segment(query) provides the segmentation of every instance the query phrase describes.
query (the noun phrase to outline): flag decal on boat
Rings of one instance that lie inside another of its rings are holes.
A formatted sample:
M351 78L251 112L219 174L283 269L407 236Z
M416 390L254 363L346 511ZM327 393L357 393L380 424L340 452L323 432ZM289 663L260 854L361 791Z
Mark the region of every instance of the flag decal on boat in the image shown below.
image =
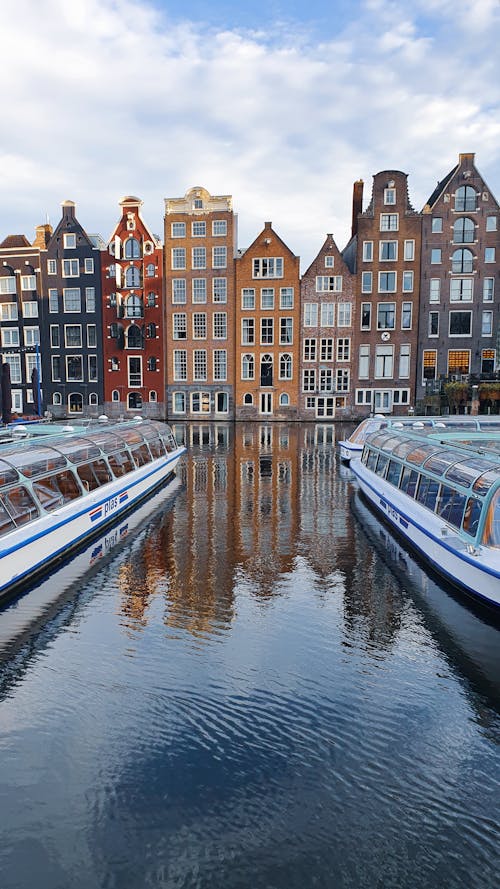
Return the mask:
M91 511L90 511L89 515L91 520L91 522L93 522L102 517L102 506L101 506Z

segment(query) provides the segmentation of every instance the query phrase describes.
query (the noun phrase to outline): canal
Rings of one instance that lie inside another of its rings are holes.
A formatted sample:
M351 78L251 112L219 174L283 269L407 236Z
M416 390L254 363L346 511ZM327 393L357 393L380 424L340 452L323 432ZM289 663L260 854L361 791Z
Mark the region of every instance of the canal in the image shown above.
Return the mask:
M176 483L70 563L0 613L0 889L139 889L156 886L171 889L435 889L497 889L500 867L500 629L427 573L373 516L359 497L349 471L338 462L334 441L348 430L327 424L177 425L189 451Z

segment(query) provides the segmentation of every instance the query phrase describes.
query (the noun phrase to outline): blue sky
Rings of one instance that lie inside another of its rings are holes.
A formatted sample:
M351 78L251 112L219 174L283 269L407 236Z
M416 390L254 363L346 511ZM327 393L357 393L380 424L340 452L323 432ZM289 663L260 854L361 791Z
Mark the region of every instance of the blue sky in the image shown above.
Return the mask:
M239 219L239 246L250 244L268 219L306 266L330 231L343 248L350 231L352 182L361 177L365 182L365 201L369 199L372 176L381 169L401 169L409 174L410 198L419 209L439 180L456 164L459 152L476 151L476 162L494 194L500 198L500 79L499 74L500 0L383 0L280 2L242 4L132 0L44 0L43 13L34 22L32 0L3 0L2 108L3 120L0 142L0 236L21 232L32 238L35 225L49 217L56 224L63 199L74 199L82 225L108 238L118 215L118 202L124 194L137 194L144 200L143 215L153 230L161 234L164 197L178 197L197 184L216 194L231 194Z

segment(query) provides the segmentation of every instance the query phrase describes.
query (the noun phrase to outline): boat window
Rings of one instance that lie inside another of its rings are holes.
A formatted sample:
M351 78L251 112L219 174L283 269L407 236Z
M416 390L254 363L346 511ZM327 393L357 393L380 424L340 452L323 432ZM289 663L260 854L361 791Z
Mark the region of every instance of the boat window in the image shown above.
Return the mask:
M2 499L0 497L0 536L5 534L15 529L15 525L13 520L9 514L4 504Z
M425 468L432 472L441 475L452 465L460 460L460 454L452 451L441 451L428 458L425 462Z
M112 453L123 449L123 441L116 435L110 431L104 431L102 432L92 433L92 441L106 454Z
M399 444L393 448L393 455L404 460L409 452L415 450L415 440L413 439L402 438Z
M419 473L415 470L405 467L402 474L400 484L400 489L406 493L408 497L414 498L419 477Z
M368 469L375 470L378 455L377 452L373 451L370 450L368 454L367 460L366 463Z
M464 514L463 523L463 530L472 537L476 536L481 515L482 505L481 501L473 497L470 497L467 502Z
M407 454L407 461L415 465L420 465L430 456L440 450L435 445L429 444L422 444Z
M376 468L376 474L382 477L385 475L385 471L389 460L388 456L384 454L379 454L377 463Z
M71 470L65 471L48 476L33 483L33 490L44 508L48 511L53 511L68 502L81 496L81 491Z
M399 483L401 472L402 464L394 460L390 460L386 476L386 480L390 483L397 487Z
M6 462L0 459L0 486L5 486L5 485L13 483L17 481L19 477L18 472L13 468Z
M19 486L6 491L3 495L4 503L16 526L22 525L38 517L39 513L38 507L27 489L23 486Z
M485 431L491 431L500 429L500 421L491 421L481 420L479 423L480 430Z
M361 443L365 440L366 436L379 430L387 426L387 422L373 419L366 419L360 424L349 437L349 441L353 443Z
M9 461L16 467L21 474L29 478L33 478L61 468L66 467L67 463L63 455L52 449L47 447L39 447L24 451L20 451L8 456Z
M131 453L137 468L151 462L151 455L147 446L144 442L143 444L136 448L132 449Z
M127 450L123 450L109 456L109 464L115 477L120 477L134 470L134 465Z
M421 478L418 490L417 499L421 504L429 509L434 511L437 497L440 485L439 482L431 478L422 475Z
M441 518L458 528L461 526L467 496L456 490L445 485L442 485L440 495L438 498L436 511Z
M141 432L137 429L119 429L119 436L128 444L142 444L144 440Z
M77 468L77 473L83 486L86 491L92 491L111 481L112 477L110 472L104 460L100 459L87 464L83 464Z
M86 462L100 456L100 448L92 441L88 441L81 438L61 442L57 442L57 449L62 453L73 463L79 463Z
M478 478L477 478L472 487L474 492L483 495L487 493L490 489L499 479L499 471L497 467L484 473Z
M379 448L384 448L387 443L392 441L395 443L399 438L399 436L395 436L393 432L384 431L377 434L372 435L370 438L370 443Z
M161 438L158 437L158 439L149 439L148 443L153 459L156 459L160 457L165 455L165 448Z
M478 459L476 460L470 460L454 464L450 469L445 472L445 477L452 482L468 487L473 483L480 473L491 467L490 461Z
M484 527L482 541L485 546L500 547L500 489L495 493L489 505Z

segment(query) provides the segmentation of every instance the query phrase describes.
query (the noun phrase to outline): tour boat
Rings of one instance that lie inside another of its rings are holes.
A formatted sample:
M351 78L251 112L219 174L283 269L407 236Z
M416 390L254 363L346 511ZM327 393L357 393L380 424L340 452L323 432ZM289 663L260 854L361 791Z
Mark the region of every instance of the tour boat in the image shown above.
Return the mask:
M0 447L0 599L10 596L16 589L55 562L131 508L174 474L178 461L186 449L178 445L168 425L155 421L134 420L110 424L96 423L85 428L30 438Z
M458 431L470 429L477 431L483 430L490 431L500 431L500 416L476 416L464 415L442 416L414 416L400 417L377 414L362 421L348 438L338 442L341 460L347 463L351 460L361 455L367 436L383 429L438 430Z
M455 435L434 429L426 435L389 428L369 436L365 442L361 458L352 460L350 466L362 492L379 514L403 535L431 566L457 586L489 604L500 605L500 434L493 432L466 432L462 437L467 443L457 441Z

